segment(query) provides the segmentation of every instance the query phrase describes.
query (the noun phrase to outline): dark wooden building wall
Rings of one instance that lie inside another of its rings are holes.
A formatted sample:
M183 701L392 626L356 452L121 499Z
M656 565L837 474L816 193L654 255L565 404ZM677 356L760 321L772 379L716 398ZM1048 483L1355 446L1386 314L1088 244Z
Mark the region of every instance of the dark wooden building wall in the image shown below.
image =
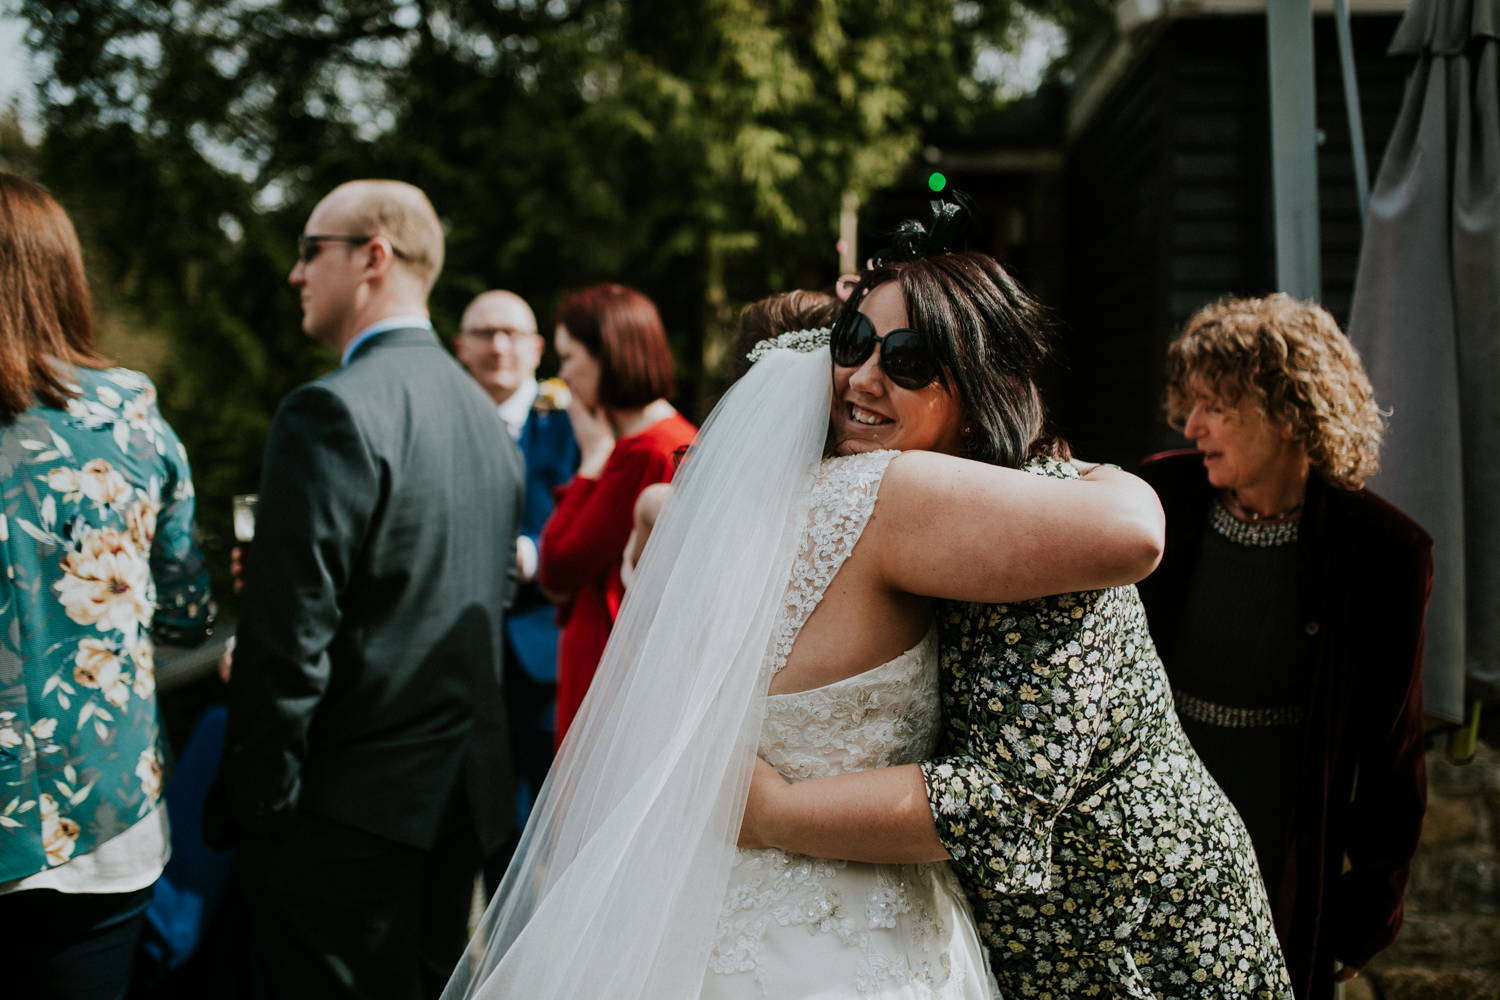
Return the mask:
M1264 17L1256 16L1175 21L1165 28L1142 61L1116 87L1069 152L1065 184L1067 212L1061 343L1064 367L1051 398L1055 422L1081 455L1131 465L1147 453L1187 443L1163 421L1167 346L1195 310L1223 295L1261 295L1273 290L1275 281L1269 136L1269 108ZM1360 231L1333 23L1322 17L1316 23L1318 123L1326 138L1319 151L1324 302L1342 323L1347 313L1357 259ZM1354 37L1372 181L1399 107L1406 64L1384 54L1398 18L1355 18Z

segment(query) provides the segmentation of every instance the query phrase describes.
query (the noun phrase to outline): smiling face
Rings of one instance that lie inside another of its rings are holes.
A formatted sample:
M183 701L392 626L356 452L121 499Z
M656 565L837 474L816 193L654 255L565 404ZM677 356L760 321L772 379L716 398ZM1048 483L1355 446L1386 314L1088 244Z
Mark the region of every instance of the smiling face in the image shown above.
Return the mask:
M1260 488L1281 478L1288 469L1306 460L1301 444L1292 440L1292 428L1268 420L1259 404L1249 393L1243 393L1235 403L1227 403L1212 391L1201 376L1194 376L1190 383L1192 404L1183 431L1202 453L1210 484L1220 489L1242 491Z
M559 369L558 376L566 382L575 399L590 412L599 408L599 385L602 369L600 361L590 353L584 345L569 335L566 327L558 323L555 330L554 344L559 358Z
M511 397L521 385L534 376L542 354L545 340L537 333L534 316L524 301L512 293L496 291L483 294L472 302L462 317L460 334L454 339L455 355L497 404Z
M865 362L857 367L833 366L834 394L830 430L833 454L844 455L885 449L900 450L925 450L960 456L965 452L962 428L964 408L939 381L917 390L904 389L892 382L879 365L881 347L877 345ZM878 336L884 336L892 329L910 327L905 301L898 282L890 281L879 285L863 298L858 309L870 319Z

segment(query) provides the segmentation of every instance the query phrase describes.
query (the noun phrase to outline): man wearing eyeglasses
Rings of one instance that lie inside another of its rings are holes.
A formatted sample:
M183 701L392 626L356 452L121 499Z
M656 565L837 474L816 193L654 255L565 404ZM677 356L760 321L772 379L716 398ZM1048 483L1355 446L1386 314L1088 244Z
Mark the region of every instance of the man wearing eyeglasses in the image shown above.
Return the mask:
M534 582L538 563L538 540L553 507L553 491L571 479L581 460L565 405L539 389L536 374L545 345L532 310L523 298L509 291L497 290L481 293L467 306L452 345L457 357L497 407L499 418L522 451L526 465L525 503L516 548L516 567L521 584L506 620L505 694L510 719L517 778L518 823L522 826L548 771L553 756L558 632L552 606ZM491 893L497 888L517 844L515 835L486 863L486 880Z
M474 881L484 858L505 843L515 826L510 742L502 694L502 612L514 586L509 568L523 501L522 458L488 400L434 336L425 303L443 263L443 231L422 191L392 180L342 184L319 203L308 220L289 281L300 292L304 331L340 354L340 369L289 394L274 417L267 448L230 687L230 724L218 786L204 810L205 833L216 847L238 842L238 863L275 993L280 997L437 998L462 953Z

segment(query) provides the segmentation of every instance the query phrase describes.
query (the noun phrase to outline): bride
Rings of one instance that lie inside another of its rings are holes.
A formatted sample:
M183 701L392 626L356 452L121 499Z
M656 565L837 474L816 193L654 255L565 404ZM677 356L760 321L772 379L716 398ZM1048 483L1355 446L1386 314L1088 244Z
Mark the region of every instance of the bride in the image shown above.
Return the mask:
M1118 470L1096 469L1081 480L1051 479L958 457L967 453L1019 465L1040 430L1040 405L1030 379L1043 351L1028 323L1000 323L981 344L957 345L890 322L904 313L894 284L840 315L833 331L804 331L759 344L754 365L707 420L645 550L595 681L535 807L512 865L444 996L495 998L981 998L996 995L971 914L951 873L925 843L889 845L881 865L735 847L757 752L790 781L916 762L932 754L939 723L933 596L991 603L1134 582L1154 568L1162 541L1161 512L1151 488ZM1022 314L1028 304L1012 285L995 290ZM892 808L927 811L927 797L915 794ZM986 366L981 378L955 378L962 365Z

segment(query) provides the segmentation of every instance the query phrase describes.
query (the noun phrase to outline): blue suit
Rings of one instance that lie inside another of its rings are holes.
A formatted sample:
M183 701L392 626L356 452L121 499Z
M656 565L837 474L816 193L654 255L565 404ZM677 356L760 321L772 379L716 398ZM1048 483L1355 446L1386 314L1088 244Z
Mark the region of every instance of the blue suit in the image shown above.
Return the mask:
M539 543L540 534L553 509L553 490L571 479L580 464L580 453L573 436L570 419L565 411L542 407L540 396L523 427L519 442L526 464L525 496L520 533Z
M534 583L521 585L505 623L506 639L516 655L506 658L506 703L509 711L518 783L517 805L522 826L549 768L552 756L558 631L552 607ZM540 534L553 509L553 490L573 477L581 459L566 412L551 408L539 398L524 424L519 442L526 463L525 498L519 533L539 545Z

